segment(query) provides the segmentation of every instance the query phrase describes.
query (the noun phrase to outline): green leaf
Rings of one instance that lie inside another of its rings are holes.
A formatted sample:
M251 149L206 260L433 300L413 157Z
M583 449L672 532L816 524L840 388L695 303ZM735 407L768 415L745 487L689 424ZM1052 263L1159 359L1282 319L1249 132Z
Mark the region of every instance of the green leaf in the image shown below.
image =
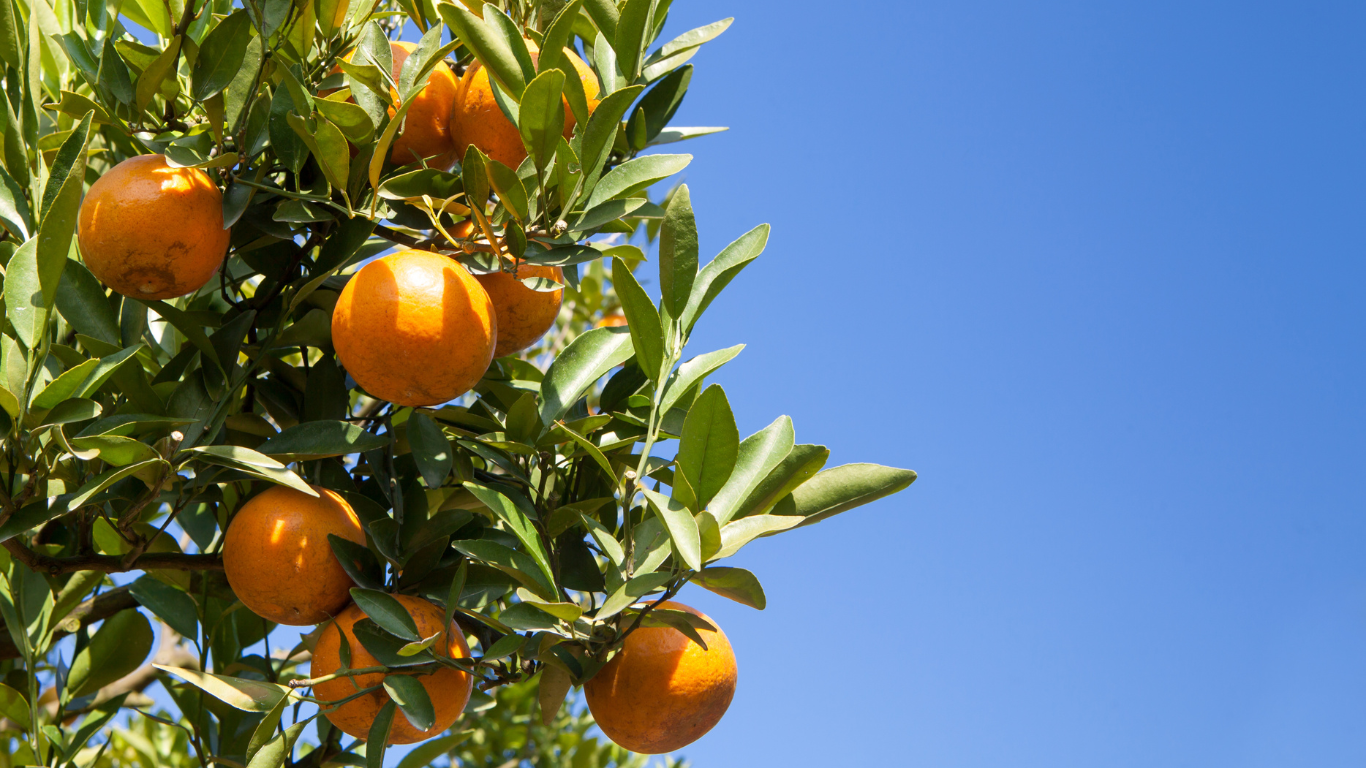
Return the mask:
M649 202L640 198L626 198L608 201L597 206L572 219L567 225L570 232L586 232L618 220L636 211ZM615 246L631 248L634 246Z
M386 676L383 682L383 687L393 701L412 725L420 731L426 731L435 726L435 712L429 697L421 682L417 678L407 675L399 674Z
M746 233L723 249L717 257L699 272L686 306L681 316L681 321L685 333L690 333L697 320L719 293L741 270L762 253L766 245L770 229L769 225L762 224Z
M705 389L691 407L685 420L676 458L678 469L687 480L695 495L698 511L705 510L730 477L738 454L739 436L734 416L723 389L718 385L711 385Z
M395 768L424 768L462 743L473 735L472 729L424 742L405 755Z
M472 206L481 210L487 202L489 194L489 184L487 172L487 162L485 157L478 147L471 143L467 147L462 163L461 174L462 185Z
M400 652L411 643L398 638L381 628L371 619L362 619L353 625L352 631L357 641L382 665L396 668L408 667L434 662L434 657L430 651L422 651L406 656Z
M739 354L744 348L744 344L699 355L685 362L669 377L661 403L661 412L667 414L680 399L685 394L706 377Z
M55 304L60 314L79 332L114 345L121 345L118 318L101 285L85 266L74 260L68 259L64 266L63 277L58 286Z
M229 467L283 486L289 487L315 497L318 493L284 465L261 453L239 446L216 445L191 448L188 452L204 462Z
M31 234L33 228L32 215L22 188L14 178L2 168L0 168L0 224L15 234L20 241L27 239Z
M368 745L374 745L366 749L365 768L383 768L385 750L387 750L392 724L395 716L396 706L394 702L390 701L381 708L370 728L366 740ZM442 4L442 8L451 7L447 4Z
M370 590L357 587L350 590L353 599L358 607L380 627L391 634L409 642L418 641L422 639L410 614L399 601L390 594L376 590Z
M22 729L27 730L31 727L30 712L27 701L24 696L14 689L4 684L0 684L0 714L14 722Z
M803 444L794 446L791 451L749 494L735 509L732 519L769 512L778 501L815 476L823 468L831 452L824 446Z
M698 236L688 188L685 183L679 187L672 197L667 208L660 232L659 246L660 276L663 304L673 317L680 317L689 299L698 271Z
M740 444L734 469L728 481L712 500L709 509L723 527L739 512L739 505L759 484L792 450L794 443L794 431L789 417L781 416L763 430L748 437Z
M634 577L619 588L604 602L594 616L595 620L600 622L617 614L634 603L640 598L668 584L672 579L672 573L651 573Z
M464 190L460 175L435 169L421 169L391 177L380 185L379 193L382 198L392 200L419 200L425 195L437 200L444 200L459 194Z
M585 0L584 7L600 31L609 39L615 39L619 17L617 5L613 0Z
M541 595L554 600L556 595L554 576L545 547L533 522L535 511L526 499L511 497L505 492L468 480L463 485L509 527L537 564L547 590Z
M650 503L662 520L677 551L687 566L694 570L701 570L702 566L700 533L695 518L682 504L657 492L646 489L641 489Z
M103 408L99 403L89 399L81 398L73 398L64 401L53 408L49 412L43 419L43 424L63 424L79 422L96 418L103 412Z
M246 768L281 768L292 753L295 742L309 721L307 719L291 725L282 733L271 738L252 753ZM261 731L260 727L270 719L268 715L253 733L253 740ZM275 723L264 735L269 737L279 722L277 717ZM280 707L281 711L287 700L282 700Z
M54 500L42 499L31 502L12 514L0 527L0 543L37 527L76 508L67 503L60 497Z
M584 449L593 460L615 484L617 477L610 463L599 447L587 438L570 428L562 422L558 422L558 426L577 444Z
M75 455L82 459L89 460L97 457L111 466L122 466L152 462L159 456L151 446L131 438L108 435L95 436L71 438L69 442Z
M33 398L32 407L36 410L47 410L73 395L90 374L99 364L99 359L90 359L64 372L50 382Z
M692 580L708 590L748 606L761 610L766 607L766 598L760 582L754 574L745 569L726 567L712 567L703 570Z
M99 358L98 364L74 393L79 397L93 397L109 379L117 375L124 366L135 360L135 355L142 347L142 343L134 343L133 345L108 355Z
M681 171L690 163L692 156L685 154L658 154L635 158L615 167L598 181L584 207L590 209L605 201L631 195ZM585 151L585 163L589 156Z
M562 417L587 389L613 368L625 362L634 354L629 332L619 328L598 328L586 332L577 337L556 357L547 370L541 384L541 404L540 415L542 423L548 425Z
M378 563L370 549L363 545L349 540L335 534L328 534L329 544L338 562L357 585L371 589L378 589L384 586Z
M518 583L548 600L556 599L555 590L545 583L538 563L529 556L493 541L483 540L460 540L451 542L451 546L469 557L489 564L518 581Z
M681 104L689 85L693 69L692 65L687 65L670 74L652 87L640 101L638 113L644 121L643 129L647 145L655 140L668 124Z
M521 64L498 30L493 29L481 19L457 3L440 3L437 9L451 31L468 49L472 51L489 71L494 81L515 100L519 100L526 85L526 79Z
M612 283L622 304L628 322L627 326L640 368L652 380L658 382L664 374L662 370L665 340L658 311L627 265L619 259L614 259L612 267Z
M684 64L695 54L701 45L717 37L729 27L734 18L727 18L722 20L694 29L680 35L664 45L646 59L642 73L645 80L652 82L675 68Z
M734 555L744 546L756 538L775 534L797 526L804 519L795 515L754 515L729 522L721 528L721 545L713 559L723 559Z
M621 120L639 93L643 90L643 86L629 86L604 97L589 119L583 134L580 155L582 168L586 176L586 190L594 186L611 153ZM591 209L594 205L587 205L585 209Z
M55 302L57 288L70 252L81 201L86 168L86 152L89 141L92 116L87 114L62 144L53 162L43 192L38 229L36 261L44 305L49 310Z
M136 474L140 475L153 471L156 466L165 464L161 459L154 459L107 471L96 476L81 487L69 503L70 509L78 509L83 506L93 497L118 481ZM4 527L0 527L0 540L9 537L4 536L5 531Z
M529 214L529 206L527 193L521 180L514 171L496 160L488 160L486 167L489 181L498 195L505 208L519 221L527 221Z
M790 496L781 500L773 510L775 515L797 515L803 518L799 525L809 525L853 508L901 491L910 486L918 478L914 471L863 463L845 465L822 471L795 489Z
M569 673L557 666L548 664L543 667L540 677L538 689L538 702L541 712L540 718L542 725L549 726L561 708L572 686L572 680Z
M193 599L183 591L150 576L143 575L132 583L129 590L138 603L145 607L183 637L196 641L198 634L198 623L197 608Z
M483 6L483 19L491 32L499 37L500 41L511 51L519 67L523 80L529 82L536 74L535 65L525 41L523 30L498 4L486 1Z
M14 4L9 0L5 0L0 6L0 59L17 71L21 70L24 65L21 43L21 22L15 11Z
M287 87L282 83L274 92L270 105L267 122L267 130L272 150L284 165L294 173L298 173L305 163L309 155L308 145L296 134L289 121L290 114L295 105Z
M162 88L168 77L173 76L179 58L182 36L176 35L163 51L139 75L135 88L135 103L139 113L145 111Z
M229 85L242 66L253 32L249 16L245 10L238 10L227 17L211 31L200 46L195 60L191 78L191 97L201 102L220 92Z
M581 7L581 0L572 0L559 9L550 24L546 27L544 36L540 43L540 54L536 63L538 71L542 73L559 68L562 62L567 63L563 49L569 44L575 22L579 17L579 11ZM572 67L570 72L566 72L566 76L572 76Z
M315 106L319 113L339 129L349 141L357 145L366 144L373 140L375 132L374 124L365 110L353 103L328 99L315 100Z
M24 243L13 253L7 266L3 287L6 315L18 339L26 348L33 348L39 343L41 335L45 332L48 314L44 304L37 259L38 237L33 237ZM16 385L22 395L24 382L10 382Z
M653 6L656 0L627 0L621 7L615 34L612 39L620 70L628 83L635 81L640 74L642 60L647 42L647 31L651 26Z
M428 488L439 488L452 470L452 455L449 441L441 430L431 418L419 412L413 412L407 423L407 434L418 469Z
M537 75L525 88L520 104L518 125L523 144L539 169L545 168L550 162L560 142L565 118L562 94L565 81L564 73L555 68Z
M356 425L341 421L314 421L302 423L286 429L257 447L261 453L288 461L310 461L327 457L348 455L382 448L390 442L390 438L368 432Z
M88 644L73 660L67 679L67 687L73 698L93 693L136 669L146 659L152 648L153 634L150 624L144 615L136 610L129 609L117 613L105 620Z
M310 121L291 113L286 117L290 126L309 148L317 160L326 178L333 188L346 191L350 174L350 146L341 130L320 114Z
M648 142L647 147L668 144L717 133L727 131L729 127L665 127L652 139Z

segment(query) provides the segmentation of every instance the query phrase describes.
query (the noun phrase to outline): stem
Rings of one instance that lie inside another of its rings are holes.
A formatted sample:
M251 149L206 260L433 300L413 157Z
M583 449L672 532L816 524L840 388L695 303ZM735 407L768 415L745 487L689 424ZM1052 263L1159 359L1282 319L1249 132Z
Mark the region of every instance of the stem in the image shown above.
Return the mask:
M314 678L293 680L288 683L289 688L300 688L311 687L315 685L344 677L352 677L360 675L386 672L390 669L385 666L373 666L361 668L340 670L334 673Z

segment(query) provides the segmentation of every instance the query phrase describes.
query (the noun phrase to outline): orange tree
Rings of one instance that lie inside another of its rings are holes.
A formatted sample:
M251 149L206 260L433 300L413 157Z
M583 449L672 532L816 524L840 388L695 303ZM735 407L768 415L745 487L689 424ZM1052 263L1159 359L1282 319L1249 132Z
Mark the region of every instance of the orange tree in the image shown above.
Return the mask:
M400 763L630 765L698 739L722 717L734 690L737 664L724 635L708 618L671 600L690 583L762 610L765 595L755 574L719 563L755 539L813 523L909 486L915 473L863 463L827 468L827 448L796 443L788 416L742 439L716 373L741 347L693 354L687 342L706 309L766 244L767 225L751 229L703 264L688 189L671 182L691 156L647 150L721 129L672 126L699 48L727 28L729 20L665 36L670 0L463 0L0 0L4 106L0 111L0 211L4 322L0 346L0 763L41 765L383 765L387 744L423 742ZM296 648L262 652L278 623L308 627Z

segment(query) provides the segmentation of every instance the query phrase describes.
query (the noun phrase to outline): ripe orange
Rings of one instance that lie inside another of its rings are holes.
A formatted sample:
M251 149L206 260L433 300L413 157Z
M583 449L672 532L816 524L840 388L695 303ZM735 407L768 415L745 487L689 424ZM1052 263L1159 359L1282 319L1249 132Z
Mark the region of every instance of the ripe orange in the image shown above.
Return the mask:
M518 127L508 120L495 101L491 88L488 72L477 59L466 69L460 80L451 119L451 133L454 139L458 157L463 157L469 144L474 144L488 156L515 170L527 156ZM566 48L565 53L574 68L578 73L584 89L590 114L597 107L600 89L596 73L571 50ZM575 119L566 99L564 106L565 114L564 137L571 137ZM527 41L533 60L537 59L538 51L534 43Z
M458 240L463 240L469 238L476 230L476 224L475 220L471 218L457 223L454 227L449 230L452 237Z
M517 266L515 273L498 272L476 275L476 279L485 287L496 310L498 334L494 357L501 357L519 352L530 347L553 326L561 305L563 288L548 292L537 291L520 282L521 279L536 277L547 278L563 284L563 273L559 267L539 266L522 263Z
M327 536L332 533L365 547L366 537L359 520L349 504L336 492L315 486L319 498L283 486L272 486L243 505L231 521L223 543L224 570L232 590L252 612L272 622L297 626L315 624L333 616L350 601L349 590L354 584L333 555Z
M708 647L706 651L676 629L665 627L639 628L628 636L621 651L583 686L589 708L602 731L617 744L637 753L660 754L678 750L704 735L721 720L733 697L737 678L736 660L724 632L698 631ZM683 604L664 602L661 607L683 610L705 618L703 614Z
M432 71L426 84L414 99L406 115L402 129L391 145L390 160L399 165L415 163L424 158L428 167L443 170L449 169L458 158L450 133L449 116L454 105L458 82L449 67L442 61ZM391 42L392 78L398 82L403 64L416 47L412 42ZM391 98L396 103L400 100L397 91L391 88ZM339 66L332 70L333 75L343 72ZM398 110L390 106L389 115L394 116ZM319 93L324 97L333 91L327 90ZM344 58L349 62L352 54L348 52Z
M426 731L416 729L401 712L395 714L389 740L390 744L407 744L428 739L448 729L459 718L471 695L473 680L467 673L443 666L436 672L418 677L430 698L436 715L434 727ZM344 611L323 631L315 647L310 674L314 677L329 675L341 669L339 650L341 633L345 634L351 653L350 669L357 669L377 665L377 661L354 636L353 625L366 616L354 603ZM325 715L329 721L343 732L364 740L380 709L391 700L382 688L350 701ZM383 673L371 673L319 683L313 687L314 696L327 701L336 701L353 695L362 689L382 684ZM420 635L425 638L443 630L444 612L437 606L423 599L404 595L394 595L411 615ZM469 658L469 649L458 627L453 622L432 647L435 653L452 658Z
M227 253L231 232L224 228L221 191L202 170L170 167L163 155L143 155L124 160L99 178L89 189L79 211L78 240L85 263L95 276L121 295L142 299L166 299L193 293L212 279Z
M614 312L603 316L594 326L598 328L609 327L623 327L627 325L627 318L620 312Z
M410 250L379 258L358 271L345 286L334 309L332 319L332 342L345 369L371 395L404 406L431 406L453 400L476 385L492 361L497 329L495 310L484 288L457 262L432 252Z

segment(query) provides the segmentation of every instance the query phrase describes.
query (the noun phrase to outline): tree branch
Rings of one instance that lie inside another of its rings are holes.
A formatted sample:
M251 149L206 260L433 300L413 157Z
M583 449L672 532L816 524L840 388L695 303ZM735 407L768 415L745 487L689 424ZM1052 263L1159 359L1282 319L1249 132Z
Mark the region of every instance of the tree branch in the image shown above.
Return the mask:
M183 571L206 570L223 570L223 563L220 557L212 554L146 553L125 564L123 556L109 555L85 555L62 558L46 556L33 551L15 539L10 539L2 544L14 557L34 571L54 576L79 571L97 571L107 573L116 573L137 570L176 570Z

